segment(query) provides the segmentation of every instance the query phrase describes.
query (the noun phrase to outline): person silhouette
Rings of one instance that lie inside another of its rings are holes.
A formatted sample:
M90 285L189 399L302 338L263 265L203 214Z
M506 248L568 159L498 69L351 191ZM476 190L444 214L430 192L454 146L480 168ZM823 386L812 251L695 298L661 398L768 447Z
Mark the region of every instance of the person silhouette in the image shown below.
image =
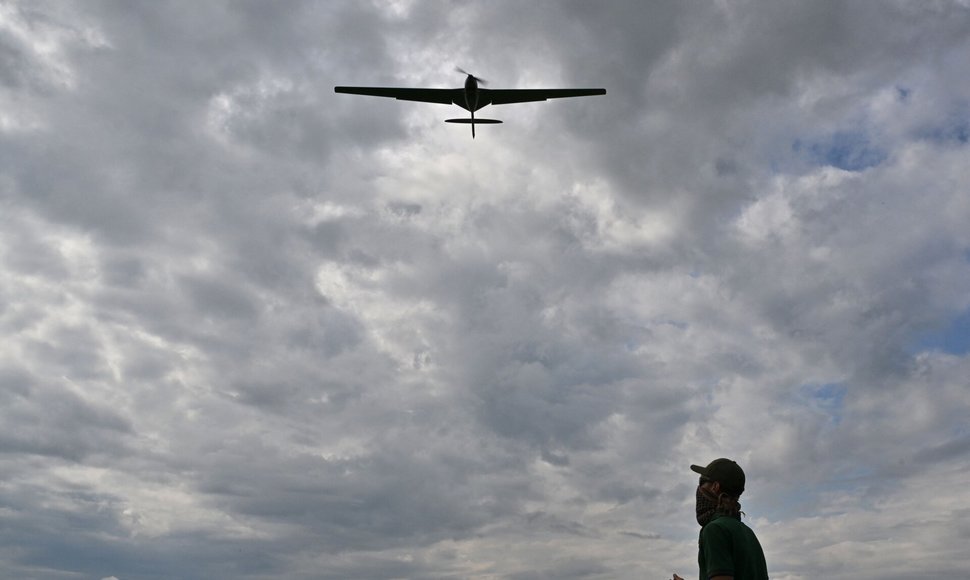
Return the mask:
M698 560L701 580L768 580L766 560L760 543L754 532L740 520L742 514L739 499L745 488L745 473L735 461L720 457L704 467L691 465L691 470L700 475L696 493L695 516L700 527ZM685 580L675 573L672 580Z

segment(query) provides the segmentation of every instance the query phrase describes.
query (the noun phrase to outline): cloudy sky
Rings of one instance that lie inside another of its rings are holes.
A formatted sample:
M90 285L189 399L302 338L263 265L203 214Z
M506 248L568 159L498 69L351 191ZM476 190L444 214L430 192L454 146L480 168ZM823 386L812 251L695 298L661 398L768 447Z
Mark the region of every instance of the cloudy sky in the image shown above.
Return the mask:
M7 578L641 579L697 576L692 464L733 456L747 470L746 520L763 541L772 578L915 579L966 576L970 566L970 206L970 5L965 1L367 2L3 2L0 9L0 576ZM505 120L477 131L441 121L464 114L459 108L333 93L334 85L461 86L457 65L488 79L493 88L605 87L607 96L485 108L479 115Z

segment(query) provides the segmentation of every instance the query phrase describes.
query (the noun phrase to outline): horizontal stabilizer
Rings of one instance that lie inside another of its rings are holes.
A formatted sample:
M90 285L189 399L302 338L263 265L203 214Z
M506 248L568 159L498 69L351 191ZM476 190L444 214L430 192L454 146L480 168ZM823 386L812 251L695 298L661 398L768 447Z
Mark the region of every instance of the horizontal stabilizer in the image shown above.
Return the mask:
M476 124L495 124L502 123L502 120L479 118L472 119L468 118L456 118L454 119L446 119L445 122L452 123L470 124L474 122Z

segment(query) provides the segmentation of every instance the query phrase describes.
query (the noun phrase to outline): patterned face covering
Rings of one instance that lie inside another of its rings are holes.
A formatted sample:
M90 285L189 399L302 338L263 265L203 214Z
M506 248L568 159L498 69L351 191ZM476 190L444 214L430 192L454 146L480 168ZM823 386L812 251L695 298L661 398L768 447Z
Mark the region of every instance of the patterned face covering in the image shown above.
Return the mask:
M719 497L707 489L698 486L696 494L696 502L695 509L697 522L702 527L714 519L715 516L725 515L738 518L742 515L740 503L736 499L722 492Z
M710 491L698 486L696 493L696 504L695 509L697 522L702 528L713 519L718 506L718 498Z

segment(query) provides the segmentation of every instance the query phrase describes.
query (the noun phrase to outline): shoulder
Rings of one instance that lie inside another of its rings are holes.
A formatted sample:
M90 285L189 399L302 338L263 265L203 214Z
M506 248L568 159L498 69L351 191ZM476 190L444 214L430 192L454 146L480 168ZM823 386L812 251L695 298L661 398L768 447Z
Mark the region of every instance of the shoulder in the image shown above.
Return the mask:
M733 535L736 529L727 520L730 518L719 518L710 522L701 529L700 538L702 542L715 542L726 539Z
M747 536L754 533L745 524L738 519L727 516L723 516L715 519L702 528L701 533L701 540L713 540L731 538L729 537Z
M720 516L707 524L702 530L703 531L708 529L715 530L719 530L732 531L748 527L739 519L728 516Z

